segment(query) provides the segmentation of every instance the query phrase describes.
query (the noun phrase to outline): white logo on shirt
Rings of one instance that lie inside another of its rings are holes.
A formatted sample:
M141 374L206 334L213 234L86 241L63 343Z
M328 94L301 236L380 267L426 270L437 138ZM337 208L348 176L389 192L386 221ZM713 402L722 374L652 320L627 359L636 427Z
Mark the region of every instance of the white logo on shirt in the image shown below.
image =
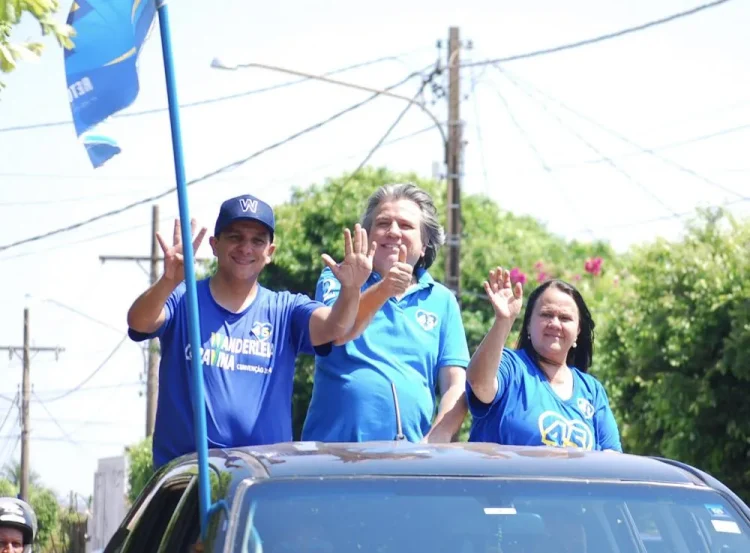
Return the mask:
M272 332L272 328L270 323L265 323L255 322L252 327L251 331L254 336L259 340L264 342L268 340L271 336Z
M579 409L583 415L585 419L592 419L595 413L595 409L593 405L585 398L579 398L577 401L577 405Z
M438 322L438 318L436 314L420 309L416 311L416 319L418 323L422 326L424 330L429 331L433 330L437 326Z
M325 302L336 297L338 290L337 282L332 279L327 279L322 282L323 294L322 301Z
M245 363L247 356L253 356L271 360L273 353L273 343L270 339L272 332L270 323L256 323L252 326L251 337L245 338L232 337L221 333L212 332L210 339L205 345L200 348L200 359L204 367L215 367L229 371L243 371L261 374L271 374L273 370L272 366ZM184 349L186 362L192 360L192 350L189 343Z
M546 411L540 415L538 422L543 444L558 447L573 447L588 450L592 450L595 442L593 433L590 427L580 420L568 420L558 412L552 411Z

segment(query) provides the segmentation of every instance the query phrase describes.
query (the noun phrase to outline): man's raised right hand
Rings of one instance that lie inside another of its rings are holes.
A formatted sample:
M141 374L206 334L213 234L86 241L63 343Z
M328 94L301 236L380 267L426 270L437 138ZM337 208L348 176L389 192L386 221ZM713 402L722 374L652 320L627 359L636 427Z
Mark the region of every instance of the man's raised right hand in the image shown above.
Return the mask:
M173 244L171 247L167 245L163 237L157 232L156 237L162 249L164 258L164 270L162 278L173 282L176 284L184 281L184 253L181 232L180 220L176 219L174 224L173 239ZM202 227L196 236L195 232L197 225L196 219L191 219L191 235L193 238L193 252L197 251L207 231L207 227Z

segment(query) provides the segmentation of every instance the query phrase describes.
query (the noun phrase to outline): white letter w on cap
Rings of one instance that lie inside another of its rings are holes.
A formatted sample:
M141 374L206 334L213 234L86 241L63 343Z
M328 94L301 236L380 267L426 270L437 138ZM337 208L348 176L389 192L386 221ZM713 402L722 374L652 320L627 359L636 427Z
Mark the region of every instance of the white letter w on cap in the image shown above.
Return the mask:
M247 199L239 199L243 213L249 210L255 213L257 212L258 202L257 200Z

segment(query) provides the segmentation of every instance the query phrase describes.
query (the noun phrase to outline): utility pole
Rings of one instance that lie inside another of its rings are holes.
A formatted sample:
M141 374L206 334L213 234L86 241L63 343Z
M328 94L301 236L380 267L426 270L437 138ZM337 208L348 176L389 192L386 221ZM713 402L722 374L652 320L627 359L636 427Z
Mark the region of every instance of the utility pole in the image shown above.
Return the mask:
M160 358L157 339L151 339L148 343L148 357L146 379L146 424L145 434L148 438L153 434L158 392L158 369ZM159 246L156 236L159 229L159 205L153 204L152 210L151 254L147 257L141 256L99 256L102 263L109 261L135 261L139 263L146 261L150 263L149 276L150 287L154 285L159 277L158 264L161 259L159 255Z
M59 353L65 351L62 347L30 347L29 309L27 306L24 310L24 339L23 346L0 346L0 350L8 351L11 360L14 354L21 352L23 362L21 406L21 464L20 487L20 498L28 502L29 494L30 457L29 452L30 416L29 411L31 387L30 378L30 358L32 352L54 352L57 360L59 357Z
M158 393L158 368L160 360L159 350L156 339L151 339L148 345L147 393L146 404L146 437L152 436L154 430ZM152 224L151 247L150 270L149 278L151 285L155 284L159 277L158 271L159 249L160 248L156 236L158 230L159 214L159 206L156 204L152 206Z
M460 117L460 53L461 45L459 37L459 28L451 27L449 31L448 52L447 64L449 73L448 146L446 165L448 186L447 193L447 235L446 240L448 248L445 271L447 287L452 291L460 304L460 254L461 232L461 183L462 161L462 123Z
M146 437L153 435L158 394L158 370L160 359L158 342L156 338L148 342L148 356L146 380ZM109 261L123 261L150 262L149 281L152 287L159 279L159 262L164 261L160 254L160 247L156 237L159 226L159 206L155 204L152 207L152 218L151 251L150 256L99 256L102 263ZM196 258L196 261L209 261L205 258Z

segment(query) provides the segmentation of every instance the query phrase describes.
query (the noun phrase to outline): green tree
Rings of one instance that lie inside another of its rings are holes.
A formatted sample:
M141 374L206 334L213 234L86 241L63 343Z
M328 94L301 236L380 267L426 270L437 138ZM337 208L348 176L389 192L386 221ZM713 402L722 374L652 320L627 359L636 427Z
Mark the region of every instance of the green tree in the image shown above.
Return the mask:
M9 479L0 477L0 497L16 497L18 493L18 489Z
M28 13L39 23L42 35L53 35L60 45L66 48L73 48L71 38L74 34L73 30L69 25L61 23L55 20L55 15L60 6L58 0L0 0L0 72L7 73L16 68L18 61L36 59L42 54L43 44L37 41L11 42L11 34L14 27L19 24L24 14ZM0 89L4 85L0 81Z
M38 529L36 543L45 551L51 544L51 537L60 535L59 513L60 507L54 493L49 489L38 486L32 486L30 492L29 502L35 512L37 517Z
M13 461L5 464L2 471L2 477L6 479L17 488L20 488L21 476L21 462L20 461ZM40 485L40 477L38 473L30 469L29 474L29 486L31 487Z
M626 450L634 453L660 455L688 462L714 474L746 498L750 498L750 408L746 400L750 382L750 366L747 361L750 339L750 223L739 224L724 212L703 212L697 221L688 226L684 239L677 243L660 240L653 244L635 249L629 262L632 275L625 287L623 301L611 305L612 321L602 336L600 363L620 425Z
M128 481L129 485L128 496L129 503L133 504L154 474L152 451L152 438L148 437L126 449L128 460Z
M38 473L31 471L30 478L29 503L36 513L38 524L38 531L36 541L37 545L44 551L54 547L52 543L53 539L59 541L60 531L60 520L59 515L60 507L54 492L41 484ZM0 496L17 496L19 488L20 476L20 462L10 462L4 466L0 480Z

